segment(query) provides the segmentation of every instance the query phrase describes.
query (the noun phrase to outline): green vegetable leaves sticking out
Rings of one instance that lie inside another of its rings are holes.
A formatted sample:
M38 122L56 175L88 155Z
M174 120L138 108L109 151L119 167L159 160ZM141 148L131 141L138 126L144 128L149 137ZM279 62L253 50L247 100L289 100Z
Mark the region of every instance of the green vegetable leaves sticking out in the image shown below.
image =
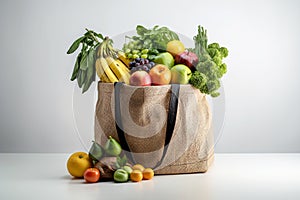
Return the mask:
M144 27L140 25L137 25L136 30L137 34L141 36L145 34L145 32L146 34L148 30Z
M72 74L71 79L73 82L76 78L79 87L82 88L82 93L86 92L94 81L95 81L95 78L96 74L94 65L96 56L96 51L100 43L99 40L103 41L104 37L99 33L95 33L94 31L86 29L87 32L81 37L74 41L67 52L67 54L71 54L74 53L79 47L81 43L82 47L81 50L76 59L76 60Z
M82 54L80 52L76 59L75 64L71 78L71 81L74 81L76 79L78 72L80 64L79 63L81 59Z
M67 52L67 54L71 54L77 50L79 46L83 39L85 39L84 35L83 37L81 37L74 41L73 44L72 44Z
M208 45L207 32L204 28L199 25L198 28L198 34L194 38L195 48L191 51L195 52L199 59L199 62L196 67L196 71L193 73L191 78L189 82L195 87L199 89L203 93L209 94L213 97L217 97L221 94L217 91L221 86L219 79L227 72L227 67L225 63L223 63L223 58L228 57L228 50L226 47L222 47L217 43L212 43Z
M179 40L179 38L177 34L166 27L160 27L156 25L151 29L147 29L141 25L137 25L136 30L138 36L133 36L131 39L135 42L132 44L137 44L137 47L139 47L139 43L141 48L135 48L139 50L142 49L156 49L162 52L166 50L166 46L169 41L175 40Z

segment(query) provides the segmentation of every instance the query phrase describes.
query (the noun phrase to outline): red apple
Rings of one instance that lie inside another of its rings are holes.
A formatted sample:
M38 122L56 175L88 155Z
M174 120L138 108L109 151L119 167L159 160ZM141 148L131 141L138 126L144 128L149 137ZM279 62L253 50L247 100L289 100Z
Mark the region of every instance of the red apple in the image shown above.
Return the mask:
M152 84L155 85L165 85L170 83L171 77L171 72L167 66L160 64L159 64L155 66L149 71L150 78L151 76Z
M149 74L145 71L138 71L134 72L130 77L130 81L129 79L130 85L137 86L150 86L151 84L151 78Z
M176 64L183 64L187 66L191 69L194 70L199 61L197 55L195 53L187 51L184 52L180 54L176 55L175 60Z

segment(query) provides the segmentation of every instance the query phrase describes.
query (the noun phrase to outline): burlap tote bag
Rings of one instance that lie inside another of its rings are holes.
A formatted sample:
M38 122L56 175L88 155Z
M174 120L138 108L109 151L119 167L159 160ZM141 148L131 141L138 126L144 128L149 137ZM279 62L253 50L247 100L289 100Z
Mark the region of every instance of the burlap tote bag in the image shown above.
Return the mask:
M132 164L139 163L146 167L150 167L154 169L156 174L174 174L185 173L206 172L213 159L213 148L212 119L211 113L208 101L205 95L190 85L182 85L176 84L159 86L141 87L132 86L121 83L104 83L98 82L98 98L95 111L95 141L104 146L109 136L115 138L121 145L129 160Z

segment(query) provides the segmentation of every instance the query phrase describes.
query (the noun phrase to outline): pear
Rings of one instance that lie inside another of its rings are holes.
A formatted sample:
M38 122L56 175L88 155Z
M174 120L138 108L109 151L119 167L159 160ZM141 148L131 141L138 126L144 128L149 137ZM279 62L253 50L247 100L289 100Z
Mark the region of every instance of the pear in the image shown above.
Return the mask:
M122 150L121 146L120 145L115 139L110 136L109 137L109 138L105 145L105 151L108 155L112 156L116 156L120 155L120 154Z
M92 160L97 161L98 161L102 158L103 154L103 152L102 148L99 144L94 141L93 142L93 143L89 151L89 156Z

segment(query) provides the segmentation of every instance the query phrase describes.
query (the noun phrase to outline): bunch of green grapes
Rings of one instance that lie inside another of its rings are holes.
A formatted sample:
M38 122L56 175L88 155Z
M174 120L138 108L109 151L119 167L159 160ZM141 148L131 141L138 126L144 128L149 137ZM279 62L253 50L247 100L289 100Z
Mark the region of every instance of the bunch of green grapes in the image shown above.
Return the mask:
M152 61L159 52L157 49L148 48L146 42L144 42L140 40L133 40L123 46L123 50L125 53L126 57L132 60L136 59L137 58L142 58L147 59Z

